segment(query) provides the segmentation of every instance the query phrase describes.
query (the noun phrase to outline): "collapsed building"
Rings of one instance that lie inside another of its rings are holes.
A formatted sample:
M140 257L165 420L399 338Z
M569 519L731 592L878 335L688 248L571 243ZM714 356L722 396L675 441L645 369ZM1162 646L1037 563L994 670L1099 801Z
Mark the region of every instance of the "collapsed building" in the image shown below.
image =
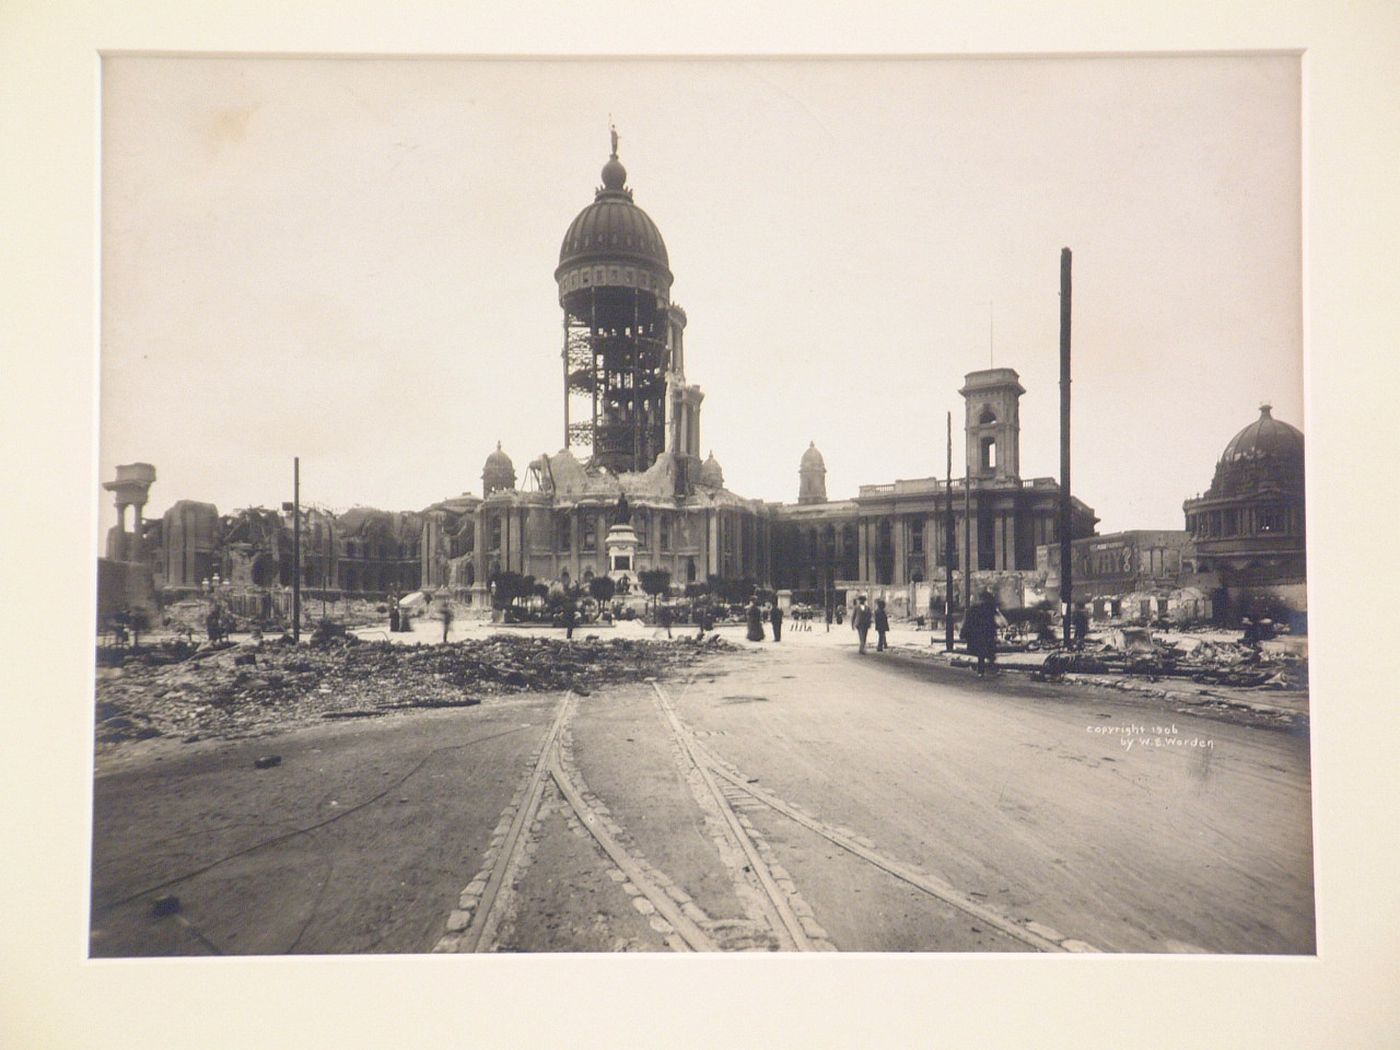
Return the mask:
M701 414L704 392L687 379L686 311L671 298L675 278L660 228L635 201L614 140L593 198L566 228L554 274L561 317L562 448L532 457L521 474L500 444L485 457L480 495L461 493L416 512L303 510L300 557L303 587L369 598L426 587L476 611L491 606L491 580L504 571L569 585L607 574L625 589L645 569L666 569L676 590L716 578L773 588L783 599L818 604L849 602L857 593L886 599L894 616L915 616L943 608L948 568L954 570L952 605L988 589L1008 608L1057 597L1060 487L1054 477L1022 478L1019 446L1022 387L1014 368L970 371L963 384L965 460L961 478L926 477L860 485L853 499L828 499L825 462L814 441L799 457L797 499L790 503L747 498L730 490L713 451L702 457ZM1213 597L1264 581L1290 594L1302 594L1302 435L1267 415L1228 445L1209 493L1187 503L1187 530L1096 535L1094 510L1075 497L1069 502L1077 587L1100 619L1206 616ZM174 598L220 587L277 596L291 585L294 560L291 514L254 508L223 517L213 504L180 500L156 522L142 522L140 510L155 469L140 463L118 470L118 507L135 506L135 524L109 543L109 562L147 565L155 592Z
M252 507L221 515L215 504L183 499L172 504L159 519L145 521L139 513L156 472L148 463L118 466L117 479L103 486L116 493L120 523L108 532L106 558L99 559L98 623L110 623L114 613L139 609L148 615L189 599L218 595L239 615L267 618L286 615L296 564L292 511ZM415 512L390 512L358 506L338 514L320 507L301 508L301 582L308 595L338 600L343 597L379 598L391 592L403 593L418 588L422 515ZM125 506L136 507L131 531L126 528Z
M800 458L797 501L790 504L745 498L729 490L714 452L701 461L701 390L686 379L685 311L670 299L674 277L661 231L634 199L614 141L594 198L567 227L554 275L563 319L564 447L531 460L518 484L513 461L498 445L483 465L481 497L466 494L439 502L424 512L421 576L425 587L449 589L463 605L487 605L491 578L504 571L567 583L609 574L625 588L644 569L665 569L677 588L716 577L767 586L816 604L847 601L859 593L886 597L896 615L912 615L942 601L947 562L951 561L960 589L993 588L1008 604L1020 604L1036 571L1036 547L1057 542L1059 486L1053 478L1022 479L1019 470L1019 400L1024 391L1013 368L970 372L961 391L966 407L967 471L952 489L955 540L945 541L948 486L935 477L861 486L854 499L828 500L824 459L813 441ZM1096 519L1091 508L1073 499L1073 535L1092 536Z
M1298 429L1272 416L1272 405L1262 404L1258 416L1230 439L1217 462L1208 491L1182 503L1191 545L1183 570L1201 587L1209 588L1221 606L1220 616L1233 621L1257 608L1283 610L1297 628L1306 623L1306 524L1304 436Z

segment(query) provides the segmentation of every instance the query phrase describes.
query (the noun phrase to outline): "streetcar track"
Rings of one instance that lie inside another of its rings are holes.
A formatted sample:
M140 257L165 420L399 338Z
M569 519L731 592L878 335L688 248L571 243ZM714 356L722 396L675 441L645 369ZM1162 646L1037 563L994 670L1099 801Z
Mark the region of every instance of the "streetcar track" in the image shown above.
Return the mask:
M738 845L748 863L746 868L757 880L762 890L761 905L782 947L804 951L819 950L799 916L794 912L787 893L778 884L767 862L761 855L755 842L751 824L736 813L731 803L717 783L709 763L702 762L696 752L697 746L676 715L669 698L653 678L650 682L663 712L682 751L699 774L715 803L732 840Z
M653 906L679 937L684 947L697 952L718 951L717 945L694 920L687 916L677 902L658 885L646 876L639 864L607 830L593 809L583 800L577 787L564 771L557 755L550 764L550 771L562 797L574 810L582 824L616 866Z
M495 856L483 881L480 872L459 897L459 907L448 917L447 931L433 948L434 952L478 952L491 950L503 916L505 893L525 864L529 828L538 815L555 747L573 701L573 692L567 692L562 698L552 723L539 749L536 761L500 842L493 845Z
M1064 937L1046 928L1054 937L1044 936L957 891L954 887L880 853L866 844L871 841L845 828L835 828L806 814L767 790L759 787L700 743L694 731L682 722L659 684L653 679L651 685L673 730L684 749L709 784L713 785L715 775L724 780L731 791L738 791L844 849L870 864L950 906L989 925L1008 936L1041 952L1090 952L1098 950L1082 941ZM770 891L771 872L763 865L764 888L772 894L778 890L776 886ZM738 821L732 805L727 801L721 804L721 810Z

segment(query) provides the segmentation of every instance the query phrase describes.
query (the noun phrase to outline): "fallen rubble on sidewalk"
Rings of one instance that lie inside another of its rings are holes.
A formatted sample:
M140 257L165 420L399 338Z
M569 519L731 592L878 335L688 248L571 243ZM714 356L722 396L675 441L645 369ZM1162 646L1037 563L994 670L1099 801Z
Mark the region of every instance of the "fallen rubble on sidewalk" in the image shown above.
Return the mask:
M97 668L96 739L99 749L158 736L175 736L185 740L238 736L311 719L370 717L396 710L470 706L492 696L524 691L575 691L584 696L606 685L677 673L711 655L738 649L719 640L658 642L619 638L602 641L592 637L570 642L551 638L498 636L443 645L406 646L347 637L320 637L314 645L293 646L277 640L236 646L225 644L176 654L160 650L133 654L119 666Z
M1059 650L1049 653L1034 675L1038 680L1053 680L1067 673L1116 674L1144 677L1153 681L1163 678L1187 679L1198 684L1279 689L1306 689L1308 682L1307 660L1288 653L1256 649L1241 643L1199 640L1190 645L1153 639L1146 630L1134 632L1123 631L1121 637L1111 636L1109 642L1091 643L1080 651Z

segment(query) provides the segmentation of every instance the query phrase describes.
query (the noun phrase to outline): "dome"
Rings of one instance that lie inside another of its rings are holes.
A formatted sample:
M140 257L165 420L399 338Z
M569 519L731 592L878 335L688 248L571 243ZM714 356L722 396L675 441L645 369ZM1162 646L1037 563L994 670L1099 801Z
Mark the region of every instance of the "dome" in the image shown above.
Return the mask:
M724 479L721 466L711 451L701 468L699 483L703 486L713 488L723 487Z
M632 199L632 191L625 187L627 174L617 155L614 135L613 152L602 170L603 186L596 191L595 201L582 210L568 227L560 249L559 267L561 271L567 266L583 260L629 260L659 268L670 278L668 254L659 230L654 222Z
M811 442L808 449L804 453L801 458L800 469L804 471L818 469L825 471L824 459L821 454L816 448L814 442Z
M1260 406L1260 416L1234 436L1224 449L1220 460L1227 463L1243 458L1269 456L1296 456L1301 459L1303 454L1303 435L1299 430L1288 424L1272 418L1270 405L1266 404Z
M1272 417L1270 405L1261 405L1259 418L1236 434L1226 446L1217 465L1208 494L1210 498L1233 498L1275 492L1302 491L1304 469L1303 436L1299 430Z
M515 488L516 475L512 460L502 449L501 443L498 441L496 448L486 459L483 469L483 495L489 495L498 490L511 490Z

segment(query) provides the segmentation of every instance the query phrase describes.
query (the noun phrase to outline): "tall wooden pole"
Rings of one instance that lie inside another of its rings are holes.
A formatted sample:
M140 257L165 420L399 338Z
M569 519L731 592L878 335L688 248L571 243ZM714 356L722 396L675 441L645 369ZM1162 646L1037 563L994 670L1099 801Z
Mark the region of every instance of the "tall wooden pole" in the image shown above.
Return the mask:
M1059 525L1060 551L1060 596L1063 638L1064 644L1069 645L1073 618L1071 542L1072 538L1071 491L1071 250L1067 247L1062 249L1060 273L1060 403L1061 423Z
M301 615L301 542L299 495L299 457L294 457L293 548L293 641L299 643Z
M971 499L972 463L966 443L966 431L965 433L965 455L966 459L964 485L964 555L962 568L963 574L963 610L969 610L971 605L971 584L973 564L972 549L972 508Z
M954 581L952 561L956 547L956 538L952 498L951 474L952 462L952 412L947 412L947 450L945 504L945 650L951 652L954 647L953 613Z

